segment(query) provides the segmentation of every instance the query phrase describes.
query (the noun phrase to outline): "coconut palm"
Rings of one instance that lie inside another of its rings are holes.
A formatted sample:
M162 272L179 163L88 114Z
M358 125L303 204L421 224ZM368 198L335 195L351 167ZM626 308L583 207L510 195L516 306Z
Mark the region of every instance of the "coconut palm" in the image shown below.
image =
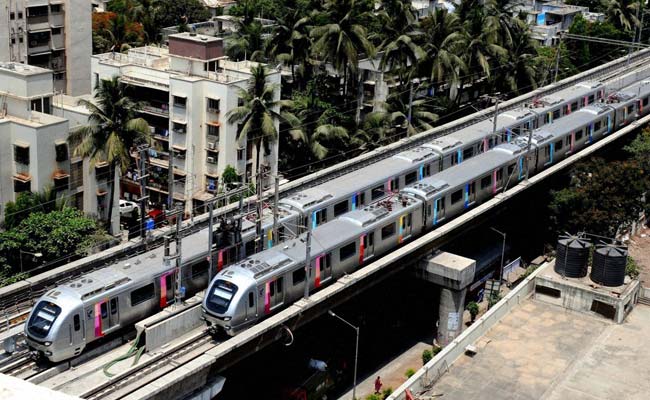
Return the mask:
M387 68L397 76L401 87L411 80L412 76L416 70L418 63L428 55L417 43L414 39L418 36L415 32L403 34L387 44L383 50L384 52L380 62L380 70L384 70Z
M278 140L278 129L276 124L281 121L286 122L291 126L297 125L297 119L290 112L280 109L291 105L284 101L276 100L276 94L279 90L279 85L267 83L266 78L267 72L265 66L260 64L251 68L251 77L246 90L240 89L237 96L243 101L242 105L232 109L226 114L229 124L239 124L238 141L240 146L246 146L249 140L253 145L254 155L257 160L257 173L261 173L263 153L270 153L270 144Z
M300 10L293 8L287 8L287 12L284 16L280 16L277 20L272 30L271 36L267 45L267 54L268 58L291 66L292 77L292 81L296 83L296 73L295 68L296 64L302 63L304 68L304 64L308 59L311 42L308 30L308 25L311 19L307 16L302 16Z
M335 70L343 75L343 93L347 98L348 88L348 80L349 74L356 74L358 70L359 55L364 52L367 57L373 57L376 49L368 39L366 29L360 21L368 15L360 9L360 5L354 0L325 0L322 12L318 14L318 20L329 21L311 30L311 36L314 40L312 50L318 61L331 63Z
M264 57L263 49L264 45L263 36L263 28L261 23L256 20L251 20L243 19L236 22L238 28L229 36L225 39L226 43L226 54L231 58L238 60L242 60L246 59L254 61L264 61Z
M640 24L640 23L637 17L638 14L639 2L635 0L605 0L605 4L607 5L607 11L606 11L609 21L613 23L618 28L625 31L631 31L637 28Z
M445 9L437 9L421 21L420 28L422 30L421 45L427 56L420 64L420 73L424 76L429 76L436 88L448 82L450 89L450 97L455 98L456 90L460 83L460 75L465 72L467 68L461 56L464 43L463 27L457 15L448 13Z
M135 117L135 111L138 106L136 102L130 97L126 86L115 77L110 80L101 80L96 88L93 101L79 100L79 105L85 106L90 112L88 119L88 124L71 131L68 139L75 157L89 157L91 168L98 163L107 162L109 166L109 184L110 188L108 210L109 231L111 230L113 199L116 184L119 180L119 175L124 172L131 163L130 152L139 144L151 144L152 140L148 124L144 119Z
M397 128L394 134L390 135L396 140L399 138L398 133L406 134L406 136L411 136L425 130L433 129L434 124L438 119L438 115L433 112L434 108L431 104L430 99L417 99L410 101L409 92L399 92L389 96L386 102L380 106L384 111L379 111L385 113L386 117L389 122L391 127ZM410 109L410 120L409 117L409 102L411 106Z
M395 129L391 124L390 115L383 111L375 111L367 114L364 118L360 127L351 138L351 144L356 145L362 151L368 151L390 143L398 139L395 135Z
M501 65L503 67L498 80L504 87L505 91L516 93L527 92L537 88L538 66L539 62L536 42L529 37L527 25L522 21L514 23L511 33L512 42L504 61Z

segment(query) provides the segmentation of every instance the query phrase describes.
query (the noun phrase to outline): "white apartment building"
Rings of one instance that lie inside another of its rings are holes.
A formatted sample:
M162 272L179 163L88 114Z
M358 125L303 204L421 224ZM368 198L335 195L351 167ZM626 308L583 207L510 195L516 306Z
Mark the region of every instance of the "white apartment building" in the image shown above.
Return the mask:
M157 147L149 151L147 186L150 202L157 208L170 203L169 167L173 167L173 182L171 189L173 201L184 203L186 213L203 211L203 205L218 191L220 175L228 165L234 166L240 175L246 173L249 179L255 179L258 150L249 144L241 149L237 140L238 126L227 122L226 113L239 105L238 90L247 88L251 76L250 68L258 64L250 61L233 62L224 57L223 39L190 33L169 35L168 47L144 47L130 49L127 54L107 53L92 56L92 70L93 84L117 76L132 88L131 96L145 105L138 112L150 125ZM128 171L121 183L124 198L138 198L140 194L137 178L138 171ZM277 140L263 160L273 174L277 174ZM266 82L277 84L276 100L280 98L280 72L269 68Z
M59 197L65 197L69 205L75 206L88 214L93 214L105 220L108 190L108 169L100 165L94 169L90 169L89 163L79 158L73 158L67 142L69 130L79 124L85 124L88 114L78 110L75 118L71 111L63 112L54 93L54 85L53 72L39 67L16 63L0 63L0 220L4 218L4 207L7 202L14 201L21 192L39 192L49 185L54 189Z
M88 0L2 0L0 8L0 61L22 63L54 70L54 89L58 92L63 92L75 96L89 93L91 89L90 84L90 63L89 56L92 52L92 33L91 6Z

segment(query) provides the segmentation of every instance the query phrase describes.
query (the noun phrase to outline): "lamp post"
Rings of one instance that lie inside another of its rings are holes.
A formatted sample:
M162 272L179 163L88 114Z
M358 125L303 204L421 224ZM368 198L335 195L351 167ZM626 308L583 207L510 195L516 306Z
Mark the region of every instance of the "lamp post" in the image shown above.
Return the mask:
M501 261L500 265L498 278L499 284L500 285L502 278L503 269L504 265L503 266L504 260L505 247L506 239L506 233L504 233L500 231L493 227L490 227L490 229L503 236L503 243L501 255Z
M338 319L355 330L356 334L355 353L354 371L353 380L353 385L352 396L353 400L356 400L356 393L357 371L358 357L359 335L359 327L353 325L349 322L341 317L330 310L327 311L329 315Z
M43 256L43 254L39 252L34 253L26 251L24 251L21 249L19 249L20 267L20 272L23 273L23 254L27 254L32 255L37 258L39 258Z

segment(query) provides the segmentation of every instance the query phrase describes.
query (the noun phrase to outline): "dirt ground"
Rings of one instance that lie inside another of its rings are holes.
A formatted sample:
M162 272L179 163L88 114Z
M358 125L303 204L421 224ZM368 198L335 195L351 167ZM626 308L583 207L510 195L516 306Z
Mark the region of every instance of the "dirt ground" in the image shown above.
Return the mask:
M644 287L650 287L650 228L646 227L640 230L638 234L632 237L629 244L629 251L630 255L636 262L640 270L640 279Z

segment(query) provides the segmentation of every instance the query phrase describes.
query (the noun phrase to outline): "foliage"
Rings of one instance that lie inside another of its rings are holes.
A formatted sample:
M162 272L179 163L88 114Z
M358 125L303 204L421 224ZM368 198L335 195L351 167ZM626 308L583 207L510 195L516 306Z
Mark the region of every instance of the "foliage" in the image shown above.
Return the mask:
M627 259L626 268L626 273L630 278L635 279L640 275L640 271L638 266L636 262L633 258L628 255Z
M155 24L159 30L165 27L178 25L180 22L191 23L205 21L209 19L211 15L209 10L205 7L201 0L163 0L163 1L152 2L157 6Z
M479 312L479 304L473 301L467 304L466 308L470 314L472 322L473 321L474 321Z
M571 180L569 187L552 193L552 200L549 206L551 213L552 230L557 231L579 232L583 231L609 237L614 236L618 230L631 224L647 206L642 200L642 195L650 189L650 177L643 169L637 160L615 161L607 162L600 158L596 158L577 164L572 171Z
M435 345L434 345L432 349L432 353L434 357L441 351L442 351L442 347Z
M524 272L521 276L520 279L524 279L531 275L535 270L539 268L539 265L536 265L532 264L527 266Z
M589 69L626 54L627 49L621 47L617 48L610 45L601 43L570 40L567 44L568 54L572 64L576 65L581 69ZM569 33L579 35L609 39L628 41L631 39L630 35L619 29L615 25L608 21L602 22L589 22L581 15L577 15L574 20L569 30Z
M415 370L411 368L408 368L405 373L405 377L408 379L412 377L415 373Z
M493 290L488 298L488 308L490 308L497 304L502 298L502 297L501 293L494 291Z
M422 353L422 364L425 365L433 358L433 354L432 350L428 349L425 349Z
M382 391L382 399L387 399L393 392L393 390L390 386Z
M635 137L631 143L623 149L628 152L639 164L644 172L650 171L650 127L646 127Z
M221 180L222 182L225 186L226 190L230 190L230 185L233 183L239 182L240 178L235 168L229 164L224 168L224 169L221 175Z
M92 18L92 25L93 53L102 53L111 51L120 52L127 51L130 47L142 45L144 42L144 28L141 23L129 19L128 15L112 12L104 12L102 13L93 13Z
M21 221L28 217L30 213L38 211L46 213L64 208L65 202L63 198L57 200L56 193L51 186L47 186L41 193L24 192L19 194L15 202L8 202L5 207L5 216L4 225L5 229L11 229L19 225Z
M365 400L383 400L383 396L380 394L374 394L374 393L365 397Z
M67 258L84 255L86 250L97 241L97 235L101 233L96 222L84 216L81 211L73 208L65 207L63 209L49 212L38 211L32 213L13 228L0 233L0 261L4 259L4 265L0 265L0 277L5 284L17 278L10 275L20 270L21 258L26 271L35 266L35 259L24 253L42 253L42 257L37 260L39 264L51 263L57 265L67 262Z
M68 140L73 150L73 155L79 157L89 157L91 168L98 163L108 162L109 170L108 220L110 227L112 222L113 196L115 189L115 171L124 172L131 163L130 153L138 144L153 144L148 124L144 119L135 117L135 111L138 105L131 97L127 86L122 83L117 76L110 80L101 80L95 90L95 95L92 101L83 99L78 102L89 110L88 124L77 128L70 133Z

